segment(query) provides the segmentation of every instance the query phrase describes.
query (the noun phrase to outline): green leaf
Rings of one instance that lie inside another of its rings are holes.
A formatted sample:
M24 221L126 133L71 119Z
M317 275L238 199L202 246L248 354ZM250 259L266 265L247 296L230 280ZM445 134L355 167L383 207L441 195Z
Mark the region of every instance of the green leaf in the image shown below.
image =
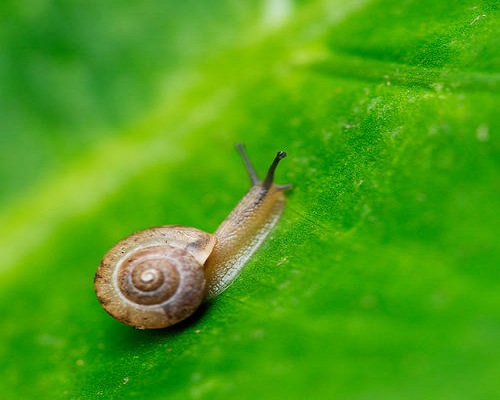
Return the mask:
M229 0L166 2L150 0L138 2L7 1L0 4L0 177L1 309L0 390L3 398L133 398L166 399L207 398L490 399L498 397L500 315L499 284L500 144L498 134L498 2L485 0L435 1L342 0L328 1L271 0L245 3ZM293 183L284 215L275 230L230 288L179 326L155 331L137 331L108 317L95 298L92 279L101 257L115 242L134 231L156 225L177 223L213 232L248 188L247 176L232 145L242 141L262 175L277 149L289 153L277 172L278 183Z

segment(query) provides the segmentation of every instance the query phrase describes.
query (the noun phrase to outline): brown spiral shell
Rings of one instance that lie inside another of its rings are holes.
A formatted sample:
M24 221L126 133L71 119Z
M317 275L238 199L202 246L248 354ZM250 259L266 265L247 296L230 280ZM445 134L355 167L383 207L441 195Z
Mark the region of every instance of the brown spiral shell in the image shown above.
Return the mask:
M95 288L97 296L103 307L108 313L121 322L139 328L163 328L174 324L190 316L202 302L205 292L205 275L203 269L203 264L215 245L216 240L214 236L194 228L171 225L147 229L133 234L116 244L104 257L95 276Z

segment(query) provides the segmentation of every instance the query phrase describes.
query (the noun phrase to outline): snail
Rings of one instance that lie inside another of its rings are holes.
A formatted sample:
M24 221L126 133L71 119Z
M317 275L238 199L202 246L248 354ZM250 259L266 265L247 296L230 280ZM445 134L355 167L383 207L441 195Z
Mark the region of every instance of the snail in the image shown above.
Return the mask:
M193 314L203 301L208 301L222 292L233 282L246 262L260 245L281 216L285 201L284 191L292 185L278 185L273 182L277 165L287 154L282 151L278 152L271 165L264 180L260 180L242 145L238 143L237 147L251 180L252 187L212 235L195 228L176 225L169 225L150 228L132 234L119 242L105 254L95 275L94 284L97 297L105 311L120 322L141 329L151 329L168 327L181 321Z

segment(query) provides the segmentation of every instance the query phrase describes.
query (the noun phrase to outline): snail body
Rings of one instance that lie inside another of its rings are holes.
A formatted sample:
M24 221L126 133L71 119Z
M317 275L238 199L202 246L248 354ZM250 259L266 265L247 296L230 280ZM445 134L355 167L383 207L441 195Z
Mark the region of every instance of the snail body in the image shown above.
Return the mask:
M103 258L95 276L94 284L97 297L104 309L119 321L136 328L149 329L168 327L189 317L202 303L218 295L232 283L246 262L262 242L281 216L285 202L284 191L291 186L274 184L274 172L280 160L287 155L283 152L278 152L263 182L259 179L242 146L237 145L252 182L252 187L212 235L195 228L176 225L169 225L150 228L132 234L119 242L109 250Z

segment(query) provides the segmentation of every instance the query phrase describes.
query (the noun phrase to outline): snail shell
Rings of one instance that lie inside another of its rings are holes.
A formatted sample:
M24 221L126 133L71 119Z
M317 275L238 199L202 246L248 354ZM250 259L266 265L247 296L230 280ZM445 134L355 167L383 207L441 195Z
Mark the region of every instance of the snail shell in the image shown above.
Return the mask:
M113 246L104 257L96 273L94 282L96 294L103 308L116 319L128 325L141 329L163 328L179 322L190 316L202 302L219 294L231 284L245 263L265 238L279 218L283 210L285 198L283 192L291 186L273 184L274 172L280 160L287 155L283 152L279 152L273 162L264 181L259 180L243 148L240 144L239 150L253 184L250 190L221 224L214 234L207 233L195 228L176 225L170 225L151 228L134 233Z
M198 307L204 299L206 282L203 265L210 254L216 242L215 236L194 228L172 225L152 228L134 233L118 243L105 255L95 277L95 287L97 296L103 307L113 317L126 324L137 327L156 328L172 325L190 316Z

